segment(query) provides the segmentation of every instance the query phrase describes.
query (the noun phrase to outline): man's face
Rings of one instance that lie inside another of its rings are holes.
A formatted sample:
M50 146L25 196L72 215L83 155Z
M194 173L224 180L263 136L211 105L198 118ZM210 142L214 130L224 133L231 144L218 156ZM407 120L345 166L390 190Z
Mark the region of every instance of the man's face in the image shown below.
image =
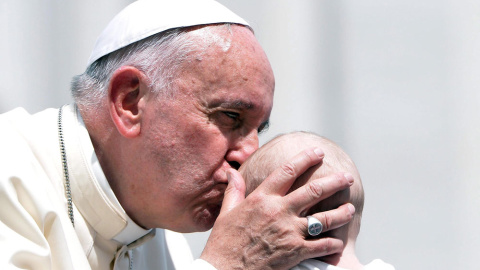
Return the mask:
M141 148L144 152L137 161L143 171L135 173L136 180L132 183L135 196L142 208L142 225L149 227L160 227L182 232L203 231L211 228L219 212L227 182L226 170L232 167L237 168L252 153L258 148L258 133L267 123L273 105L274 78L270 65L263 51L251 32L246 27L232 26L231 35L225 31L218 32L232 42L222 43L229 46L210 46L204 54L190 62L183 65L181 73L174 82L175 94L171 97L160 96L149 100L144 115L141 132L142 143Z

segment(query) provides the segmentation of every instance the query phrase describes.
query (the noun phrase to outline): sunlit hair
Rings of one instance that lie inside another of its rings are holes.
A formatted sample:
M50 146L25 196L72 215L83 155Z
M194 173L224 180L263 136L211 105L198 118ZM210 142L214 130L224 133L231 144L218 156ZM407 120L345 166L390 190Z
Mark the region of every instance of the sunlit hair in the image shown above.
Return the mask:
M209 47L215 44L219 45L224 50L229 48L231 40L218 33L231 33L231 23L211 25L182 28L178 28L160 33L134 43L100 58L89 66L84 73L74 77L71 84L71 92L76 103L88 107L98 105L107 94L109 81L113 73L122 66L133 66L145 74L148 80L148 86L156 93L168 94L173 90L171 84L181 70L182 64L197 59L201 59L202 54Z
M319 147L324 151L325 155L322 163L309 169L308 171L298 178L293 187L293 189L297 188L310 180L319 178L337 172L347 172L352 174L354 178L354 184L347 190L338 192L334 195L322 201L310 209L308 214L326 211L336 208L347 202L352 203L355 207L356 211L353 219L349 224L334 231L335 236L347 241L347 239L355 239L359 232L364 202L364 193L359 173L354 163L348 155L336 144L332 141L324 137L312 133L304 132L295 132L278 136L263 146L250 156L248 160L241 166L240 171L246 182L248 195L266 179L272 172L297 154L306 149L315 147Z

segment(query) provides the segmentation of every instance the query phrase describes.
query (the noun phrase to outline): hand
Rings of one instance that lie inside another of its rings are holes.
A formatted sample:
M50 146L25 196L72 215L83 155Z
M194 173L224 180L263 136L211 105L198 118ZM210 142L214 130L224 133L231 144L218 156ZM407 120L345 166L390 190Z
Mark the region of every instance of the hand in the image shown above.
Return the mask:
M354 184L351 175L335 174L308 182L303 186L287 194L294 181L309 168L319 163L323 157L323 152L318 149L309 149L296 156L292 160L276 170L253 192L245 199L245 184L243 179L237 171L232 169L227 172L229 180L220 214L216 221L201 257L218 269L288 269L304 259L323 256L339 252L343 249L343 241L333 238L307 239L307 219L301 216L306 210L320 201ZM334 210L315 214L324 226L323 232L342 226L350 221L354 212L353 204L345 204Z

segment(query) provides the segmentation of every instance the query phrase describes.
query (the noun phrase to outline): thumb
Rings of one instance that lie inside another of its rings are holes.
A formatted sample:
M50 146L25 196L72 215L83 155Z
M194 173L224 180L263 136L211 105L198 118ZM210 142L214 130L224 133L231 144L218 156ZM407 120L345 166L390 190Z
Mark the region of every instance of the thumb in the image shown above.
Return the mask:
M225 192L220 214L227 212L234 208L239 204L245 199L245 183L243 178L238 171L233 169L229 169L226 173L227 174L228 184Z

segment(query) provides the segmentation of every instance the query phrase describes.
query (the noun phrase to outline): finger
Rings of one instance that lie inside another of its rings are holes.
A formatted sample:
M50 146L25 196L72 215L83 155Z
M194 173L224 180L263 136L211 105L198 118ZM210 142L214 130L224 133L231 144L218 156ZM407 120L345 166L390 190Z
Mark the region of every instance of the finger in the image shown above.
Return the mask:
M319 202L324 199L329 197L337 192L345 189L351 186L354 180L353 176L349 173L337 173L309 181L304 185L285 196L291 208L295 213L300 214Z
M315 239L314 241L305 241L305 247L302 251L304 259L309 258L323 257L324 256L342 252L344 245L343 241L339 239L326 237L326 238Z
M324 155L323 151L318 148L313 148L305 150L298 154L294 157L288 162L283 164L280 168L278 168L269 176L265 180L259 187L261 189L270 194L274 193L282 196L286 194L296 179L308 169L313 166L319 163L323 159Z
M353 216L355 212L355 208L351 203L347 203L335 209L323 212L313 214L312 216L318 219L322 224L322 233L328 231L338 228L345 225L352 220ZM308 235L308 218L301 218L302 222L302 229L306 236Z
M222 204L220 214L227 212L231 210L245 199L245 184L244 180L238 171L233 169L229 169L226 173L227 173L228 184L224 194L224 198Z

